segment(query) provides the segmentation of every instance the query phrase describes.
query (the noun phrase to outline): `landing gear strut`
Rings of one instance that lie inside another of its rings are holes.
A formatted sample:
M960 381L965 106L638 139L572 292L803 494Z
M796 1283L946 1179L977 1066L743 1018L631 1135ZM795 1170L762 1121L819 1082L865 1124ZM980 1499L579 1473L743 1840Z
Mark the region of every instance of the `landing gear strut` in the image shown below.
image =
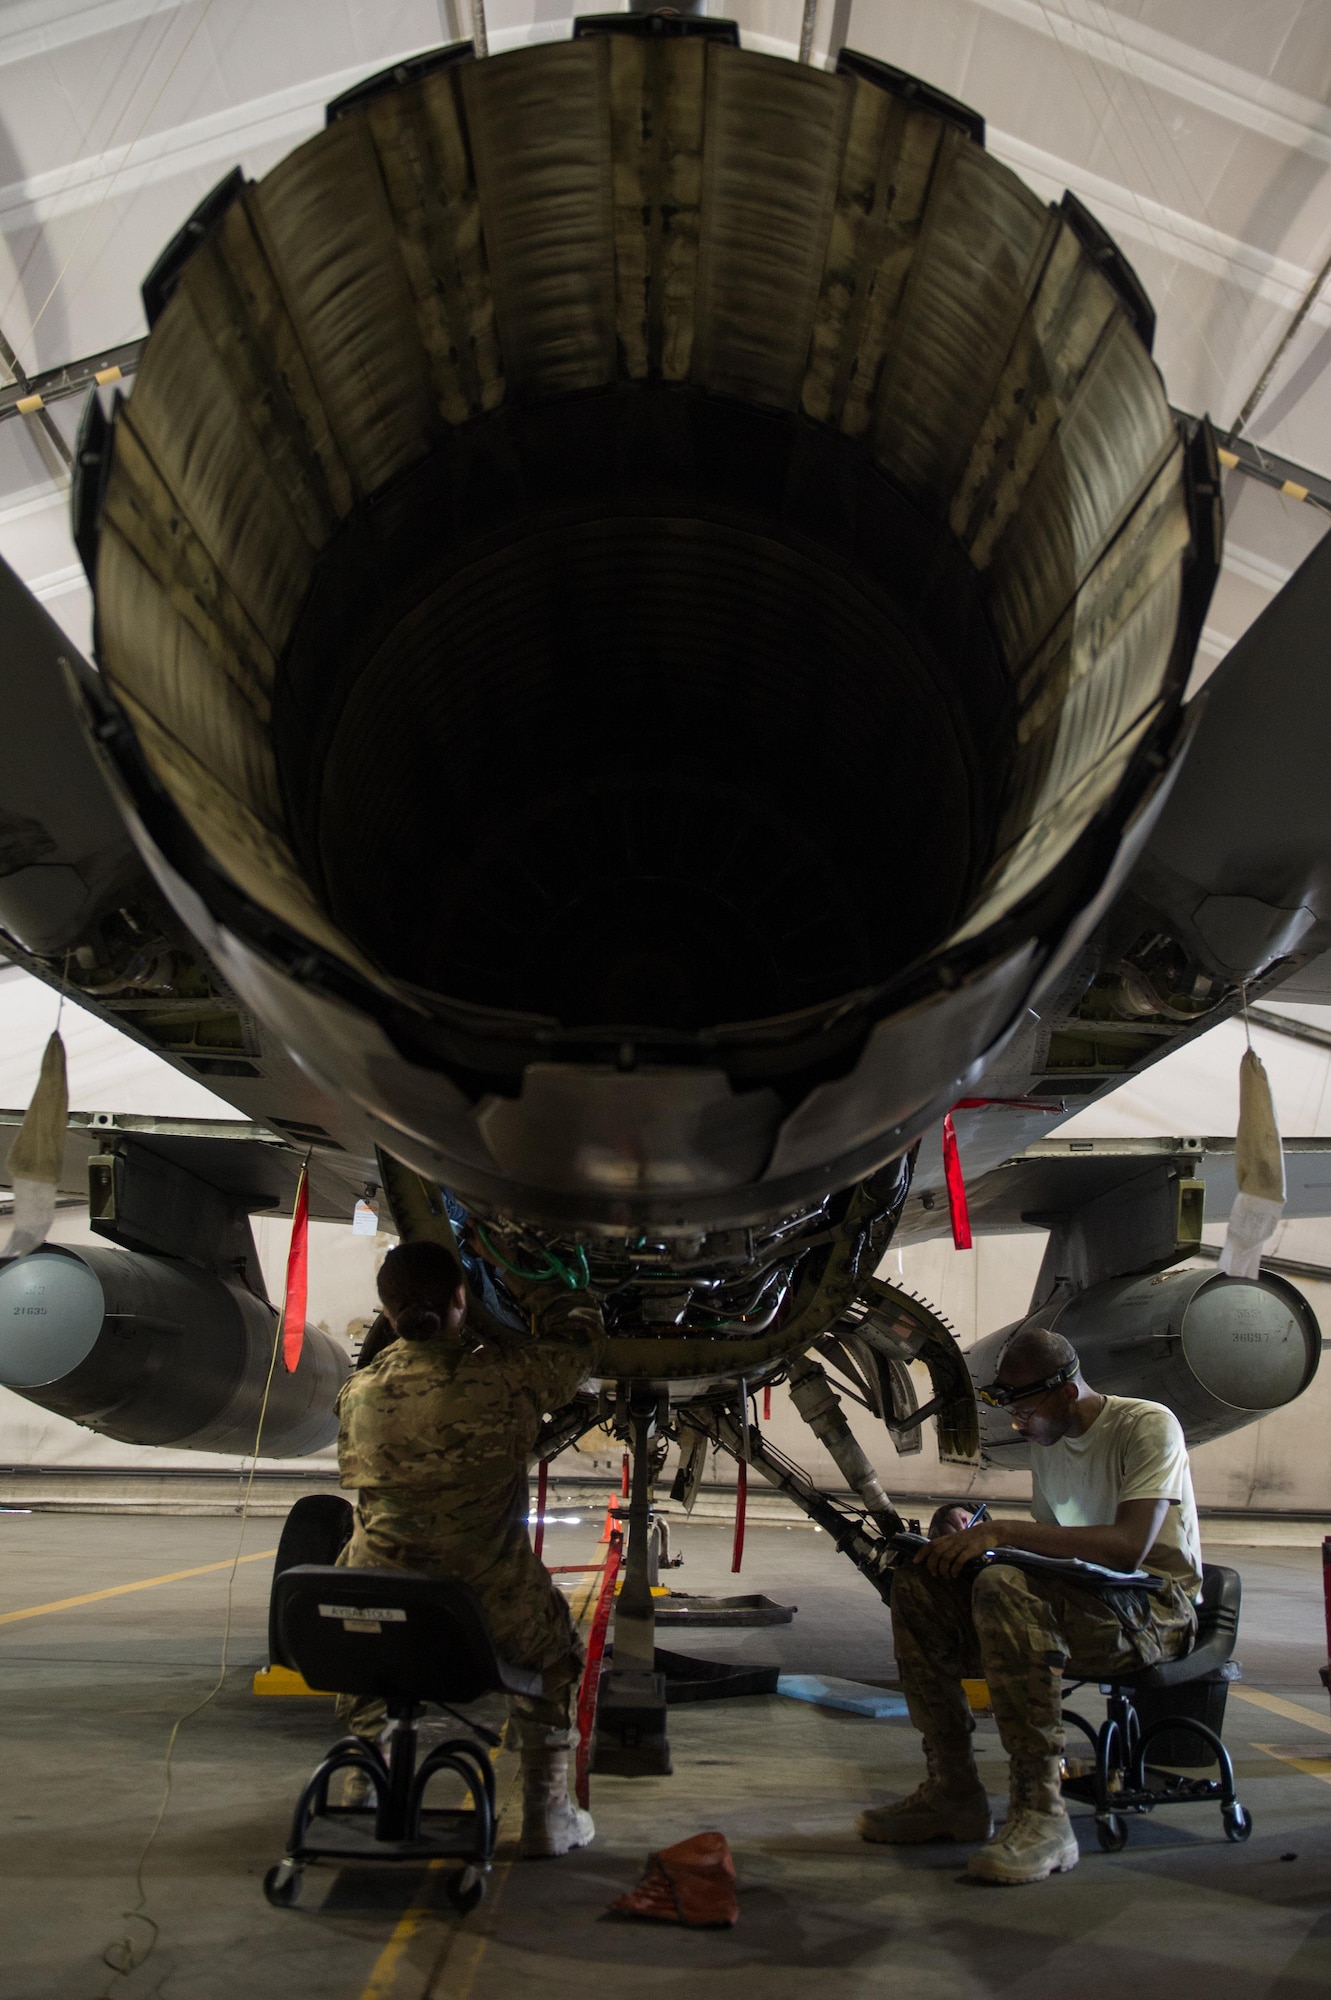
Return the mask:
M667 1698L665 1674L656 1670L655 1615L651 1584L653 1542L650 1501L650 1442L657 1407L655 1396L649 1405L629 1399L633 1467L628 1523L628 1550L624 1579L615 1608L613 1664L605 1675L599 1697L592 1771L626 1776L669 1775L672 1769L666 1724Z

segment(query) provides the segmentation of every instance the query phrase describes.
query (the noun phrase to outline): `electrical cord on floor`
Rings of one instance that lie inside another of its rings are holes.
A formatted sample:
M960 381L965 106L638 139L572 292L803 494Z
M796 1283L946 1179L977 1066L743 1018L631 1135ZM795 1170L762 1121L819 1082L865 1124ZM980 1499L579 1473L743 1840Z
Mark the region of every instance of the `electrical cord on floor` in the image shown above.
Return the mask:
M207 1693L173 1723L165 1753L163 1792L157 1815L139 1855L134 1874L138 1902L122 1915L126 1924L143 1926L144 1934L137 1945L131 1933L111 1941L101 1953L102 1961L112 1975L97 2000L111 2000L117 1980L131 1975L147 1962L160 1939L160 1926L147 1912L146 1864L168 1810L172 1792L174 1751L181 1728L208 1707L222 1690L229 1668L229 1649L233 1618L234 1584L242 1552L260 1446L283 1332L285 1309L276 1318L272 1351L257 1423L249 1471L243 1489L239 1537L227 1582L225 1620L218 1677Z

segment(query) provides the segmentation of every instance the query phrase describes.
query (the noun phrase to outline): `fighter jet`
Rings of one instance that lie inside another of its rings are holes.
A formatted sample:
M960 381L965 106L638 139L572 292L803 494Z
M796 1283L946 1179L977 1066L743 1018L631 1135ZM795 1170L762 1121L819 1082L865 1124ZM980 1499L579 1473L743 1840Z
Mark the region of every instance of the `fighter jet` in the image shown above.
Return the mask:
M1034 1309L1068 1314L1098 1382L1171 1400L1197 1437L1236 1427L1302 1391L1321 1353L1316 1320L1291 1285L1177 1271L1200 1243L1200 1183L1225 1163L1194 1145L1086 1159L1046 1136L1058 1119L1266 993L1331 996L1331 698L1322 660L1331 548L1323 543L1193 701L1183 695L1221 555L1222 495L1211 427L1176 417L1151 356L1153 310L1126 259L1079 201L1044 202L986 151L982 116L884 63L845 50L832 73L747 51L725 21L624 14L577 19L571 40L478 60L467 43L402 64L329 105L326 127L256 184L230 174L167 247L142 288L151 331L131 392L91 398L76 454L75 536L96 595L95 669L5 576L0 919L9 955L206 1081L254 1122L247 1137L141 1129L77 1132L107 1253L40 1252L0 1274L0 1378L114 1436L236 1447L269 1360L272 1319L248 1250L247 1214L283 1201L308 1149L317 1213L345 1215L362 1186L385 1187L401 1230L455 1232L481 1324L522 1337L524 1286L553 1277L597 1295L611 1338L606 1375L548 1425L549 1453L597 1423L678 1442L685 1500L716 1443L791 1493L880 1584L899 1517L847 1421L827 1366L909 1447L932 1417L945 1457L974 1466L983 1448L971 1371L937 1315L874 1275L893 1236L942 1226L939 1124L952 1117L978 1221L1052 1229ZM752 1396L779 1379L837 1460L857 1504L834 1503L763 1439ZM326 1441L343 1360L312 1340L265 1437L274 1452ZM36 1361L19 1291L42 1281L48 1343ZM920 1407L909 1366L921 1359L935 1391Z

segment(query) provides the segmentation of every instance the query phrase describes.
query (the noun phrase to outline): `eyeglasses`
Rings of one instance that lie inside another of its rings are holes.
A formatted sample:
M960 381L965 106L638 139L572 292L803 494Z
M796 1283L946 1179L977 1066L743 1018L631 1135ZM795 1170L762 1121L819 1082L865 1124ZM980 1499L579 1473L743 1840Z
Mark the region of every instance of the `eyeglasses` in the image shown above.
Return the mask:
M1079 1364L1073 1361L1041 1382L1011 1386L994 1383L977 1391L979 1400L992 1408L1007 1408L1019 1403L1037 1400L1049 1392L1066 1384L1076 1376Z

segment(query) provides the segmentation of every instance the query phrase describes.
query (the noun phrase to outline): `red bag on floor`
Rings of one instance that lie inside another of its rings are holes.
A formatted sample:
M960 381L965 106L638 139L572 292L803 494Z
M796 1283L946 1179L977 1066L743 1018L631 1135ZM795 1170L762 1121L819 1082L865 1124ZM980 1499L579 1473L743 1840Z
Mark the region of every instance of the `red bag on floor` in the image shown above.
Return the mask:
M734 1864L724 1835L706 1831L650 1856L648 1866L638 1885L611 1905L611 1912L698 1927L724 1927L736 1924L738 1912Z

